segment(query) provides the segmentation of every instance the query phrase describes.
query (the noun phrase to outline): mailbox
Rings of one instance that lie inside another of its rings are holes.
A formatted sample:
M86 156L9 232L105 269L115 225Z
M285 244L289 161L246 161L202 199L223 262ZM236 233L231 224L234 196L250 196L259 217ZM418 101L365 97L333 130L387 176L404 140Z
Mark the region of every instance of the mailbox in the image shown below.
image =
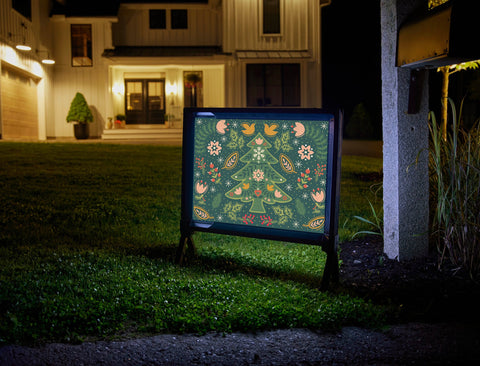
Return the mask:
M478 14L472 7L472 2L458 0L449 2L424 14L411 17L401 26L398 32L397 53L397 66L412 68L433 68L480 59L480 43L471 41L478 33Z

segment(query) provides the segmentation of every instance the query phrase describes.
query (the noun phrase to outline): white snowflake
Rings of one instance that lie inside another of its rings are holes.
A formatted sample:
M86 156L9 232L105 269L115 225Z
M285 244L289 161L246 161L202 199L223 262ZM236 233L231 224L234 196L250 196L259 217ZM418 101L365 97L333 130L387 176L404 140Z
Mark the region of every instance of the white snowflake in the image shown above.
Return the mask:
M233 183L229 180L228 179L225 183L226 188L227 187L230 187L232 184Z
M212 186L210 190L212 193L216 191L216 190L214 186Z
M309 199L309 194L305 192L302 194L302 198L305 200Z
M294 145L298 145L300 143L298 139L294 139L293 142Z
M200 177L200 172L196 171L198 172L195 172L195 177L198 177L196 178Z
M221 138L222 142L226 142L227 141L227 137L226 136L222 136Z
M324 179L323 178L320 182L321 185L325 186L326 184L326 180Z
M203 120L201 119L197 119L196 122L199 126L200 125L203 123Z
M282 126L282 127L284 130L289 128L288 124L286 123L285 122Z
M238 126L238 125L237 121L233 121L231 124L232 129L233 128L237 128Z
M321 127L321 128L325 130L329 127L328 126L327 122L322 122Z
M261 147L256 147L254 150L253 158L257 160L259 162L263 160L265 160L265 155L264 153L265 151L266 150Z
M221 163L219 164L223 163L224 159L224 157L220 156L221 157L218 157L217 161L219 162L217 163Z
M223 216L221 215L220 214L217 218L218 221L222 221L223 220Z
M289 184L284 188L287 188L285 189L289 191L292 190L292 186L293 185Z
M302 165L302 161L297 161L296 160L295 165L297 168L301 168L303 164Z
M299 223L295 221L293 224L294 227L297 228L299 227Z

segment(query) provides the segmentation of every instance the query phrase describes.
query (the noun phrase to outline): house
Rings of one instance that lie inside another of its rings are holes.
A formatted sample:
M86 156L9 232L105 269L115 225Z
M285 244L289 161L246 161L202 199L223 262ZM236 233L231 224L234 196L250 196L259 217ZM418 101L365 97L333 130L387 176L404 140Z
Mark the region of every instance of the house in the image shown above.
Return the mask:
M90 136L107 139L124 138L178 138L181 134L183 108L188 106L211 107L322 107L321 46L321 10L330 0L224 0L144 1L38 0L0 0L0 55L1 63L0 102L1 106L0 125L2 139L40 139L73 138L73 127L64 121L75 92L81 92L91 107L95 121L90 126ZM110 128L117 115L126 115L125 128ZM18 44L30 45L30 50L16 50ZM55 64L41 63L53 59Z

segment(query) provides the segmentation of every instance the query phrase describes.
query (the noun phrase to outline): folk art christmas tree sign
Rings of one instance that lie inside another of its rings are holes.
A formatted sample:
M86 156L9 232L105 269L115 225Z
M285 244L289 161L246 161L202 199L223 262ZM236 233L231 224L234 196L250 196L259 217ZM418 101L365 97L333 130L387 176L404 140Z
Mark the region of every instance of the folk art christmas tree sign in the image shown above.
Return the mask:
M205 231L322 245L326 251L336 250L338 191L339 163L338 132L340 122L335 114L316 109L209 109L187 108L184 113L182 202L182 237L177 258L179 262L186 244L193 246L190 235L195 231Z

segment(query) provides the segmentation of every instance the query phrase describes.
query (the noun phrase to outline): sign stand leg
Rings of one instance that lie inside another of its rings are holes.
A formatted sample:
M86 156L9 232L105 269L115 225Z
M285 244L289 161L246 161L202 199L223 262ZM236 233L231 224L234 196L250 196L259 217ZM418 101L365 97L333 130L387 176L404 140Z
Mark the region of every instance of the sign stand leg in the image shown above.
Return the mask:
M321 286L321 290L329 290L332 284L334 285L338 284L339 280L339 272L338 255L335 246L327 249L326 251L327 257L324 272L322 277Z
M190 256L196 256L196 249L192 239L191 235L182 234L179 245L177 249L176 258L176 263L178 264L182 264L187 254Z

